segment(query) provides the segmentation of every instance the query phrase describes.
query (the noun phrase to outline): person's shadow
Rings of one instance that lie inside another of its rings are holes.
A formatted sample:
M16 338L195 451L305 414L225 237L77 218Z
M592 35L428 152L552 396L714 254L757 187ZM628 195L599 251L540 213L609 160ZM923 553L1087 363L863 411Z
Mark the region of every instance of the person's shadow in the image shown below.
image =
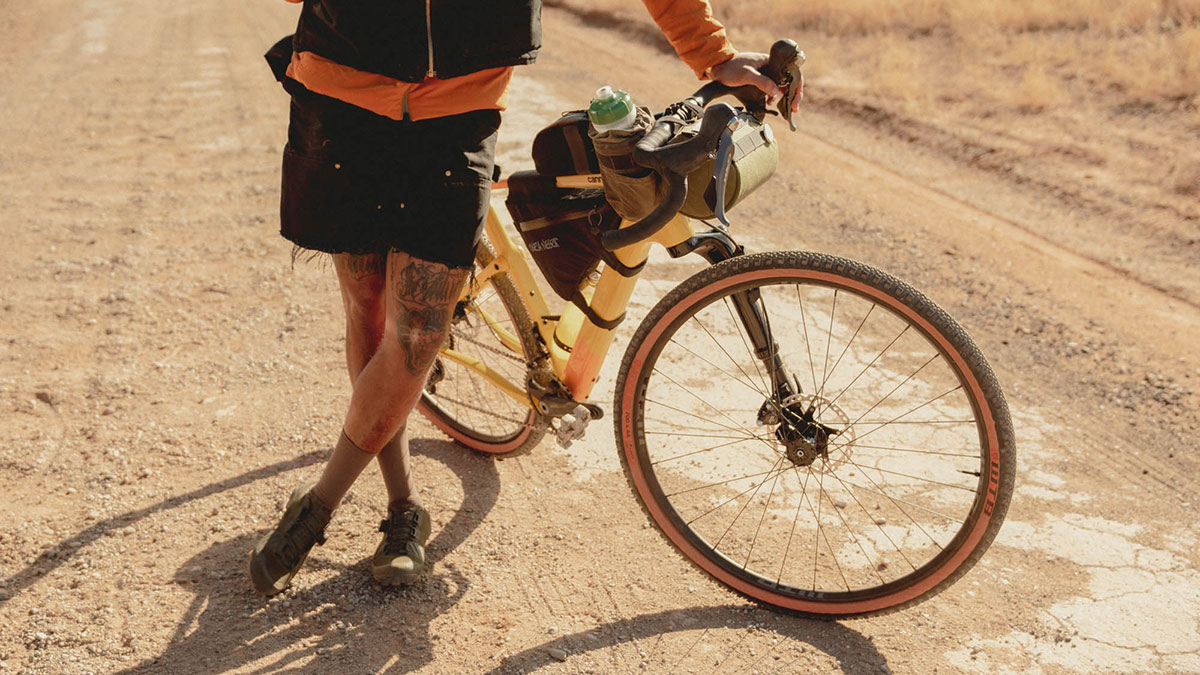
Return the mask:
M234 669L255 672L301 667L317 671L338 671L339 656L352 653L355 670L408 672L433 663L432 637L427 626L461 599L470 587L470 580L453 567L438 564L442 557L469 537L496 504L500 486L498 472L491 458L481 457L443 440L413 439L412 453L440 462L458 476L463 486L464 502L428 546L432 571L420 582L400 590L379 587L365 573L365 561L351 569L338 565L326 581L265 601L248 590L243 578L247 552L261 533L247 534L216 544L185 562L175 574L176 583L196 594L164 651L124 672L222 672ZM886 663L872 643L857 632L836 623L780 616L769 628L744 605L689 608L642 615L606 623L584 633L568 634L507 657L490 672L527 672L560 664L555 656L573 659L590 652L593 661L633 659L625 666L637 670L637 653L649 645L672 643L675 650L700 630L700 641L713 630L771 631L788 644L802 643L836 658L848 670L886 671ZM648 666L661 665L688 657L685 653L650 654ZM331 571L318 555L305 563L308 574ZM789 670L790 663L768 661L761 664L769 670Z
M412 439L411 451L444 464L463 481L464 502L428 545L430 573L417 583L397 590L376 585L365 572L366 562L349 569L342 566L326 581L267 600L252 594L244 580L247 553L262 532L247 534L218 543L187 561L175 574L176 583L196 594L163 653L124 672L221 672L235 669L255 671L287 668L314 655L331 659L311 668L336 671L339 654L345 650L353 651L356 668L377 672L388 667L407 671L433 661L428 624L459 601L470 586L468 579L451 566L438 565L443 555L457 547L475 530L496 503L500 484L494 461L442 440ZM330 565L314 555L304 564L306 573L330 569Z

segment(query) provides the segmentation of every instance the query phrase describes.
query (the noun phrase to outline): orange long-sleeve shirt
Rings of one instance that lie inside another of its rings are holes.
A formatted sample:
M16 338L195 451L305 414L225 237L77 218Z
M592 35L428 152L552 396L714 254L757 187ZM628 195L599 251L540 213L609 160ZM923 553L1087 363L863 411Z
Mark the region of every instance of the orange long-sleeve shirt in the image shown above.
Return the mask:
M286 74L310 90L397 120L406 117L416 120L446 116L484 109L505 109L506 95L513 67L493 68L450 79L427 78L419 83L404 82L378 74L358 70L335 62L311 52L297 52L293 56ZM709 68L731 58L735 53L727 38L723 25L715 19L707 0L641 0L682 59L701 77ZM297 4L303 0L286 0Z

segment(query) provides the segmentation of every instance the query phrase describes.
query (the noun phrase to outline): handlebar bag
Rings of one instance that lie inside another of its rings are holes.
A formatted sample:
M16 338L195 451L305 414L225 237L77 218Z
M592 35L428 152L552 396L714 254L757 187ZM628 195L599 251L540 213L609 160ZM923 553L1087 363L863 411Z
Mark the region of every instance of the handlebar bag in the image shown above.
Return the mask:
M777 167L779 154L778 143L769 125L761 123L748 114L740 113L737 119L741 122L733 134L732 160L726 184L725 207L727 212L769 179ZM688 195L680 212L690 217L703 220L713 218L716 203L715 182L713 176L715 160L709 160L702 166L688 175ZM695 134L699 127L697 123L681 130L676 140L683 140Z
M610 204L625 220L638 221L648 215L666 196L666 189L658 173L634 163L632 155L636 145L652 127L654 119L648 108L638 108L635 122L627 129L615 129L599 132L594 127L589 129L589 135L594 145L604 183L604 189Z
M586 111L572 111L563 114L561 118L543 129L535 137L532 148L533 161L536 171L545 176L587 175L600 173L600 168L592 141L588 134L589 122Z
M608 203L602 188L564 189L556 187L553 177L542 176L534 172L519 172L510 176L506 205L529 252L555 293L576 305L597 326L608 329L615 328L623 316L613 321L602 319L592 311L580 290L588 276L597 269L601 261L625 276L635 276L643 266L627 267L601 245L599 236L620 226L621 218Z

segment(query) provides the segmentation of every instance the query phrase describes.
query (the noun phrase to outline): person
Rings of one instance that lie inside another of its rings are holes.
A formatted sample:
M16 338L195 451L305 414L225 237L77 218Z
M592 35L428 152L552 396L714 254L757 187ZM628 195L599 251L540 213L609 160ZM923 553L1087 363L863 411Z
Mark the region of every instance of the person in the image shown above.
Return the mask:
M271 596L287 588L313 546L324 542L325 525L357 477L373 460L378 462L388 496L387 518L380 525L383 536L372 559L372 575L384 585L411 583L423 574L431 519L415 493L409 457L407 422L447 333L452 311L472 267L489 200L497 132L513 67L534 62L540 43L540 0L425 0L365 3L348 0L309 0L303 3L296 30L275 72L291 96L290 120L282 167L281 234L299 249L332 254L346 314L345 352L352 393L342 432L318 480L295 489L275 530L263 537L250 553L250 576L257 591ZM781 92L756 69L766 62L766 55L734 51L707 0L643 0L654 21L697 76L733 85L754 84L775 103Z

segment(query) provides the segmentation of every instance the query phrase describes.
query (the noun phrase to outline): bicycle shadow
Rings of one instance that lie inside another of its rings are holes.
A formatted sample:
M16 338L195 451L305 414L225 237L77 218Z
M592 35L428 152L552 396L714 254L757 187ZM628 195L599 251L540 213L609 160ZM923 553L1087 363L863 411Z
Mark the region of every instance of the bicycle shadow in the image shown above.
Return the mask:
M462 480L464 502L428 545L431 572L416 584L400 589L381 587L370 578L368 553L354 566L331 564L314 555L305 565L305 574L330 577L320 583L265 600L254 594L245 580L246 554L265 530L219 542L185 562L176 573L174 582L196 594L162 653L122 672L136 673L188 671L221 672L237 669L256 671L299 667L297 662L314 656L331 659L303 665L307 668L336 671L339 656L352 652L355 669L377 671L384 669L410 670L432 662L432 639L427 626L456 604L470 587L469 579L452 566L438 566L442 557L465 541L489 513L499 497L499 473L491 458L480 457L444 440L412 439L411 452L442 463Z
M761 613L747 612L747 605L722 606L676 609L622 619L557 638L506 657L485 675L517 672L526 674L551 665L569 665L574 657L601 650L612 650L613 670L660 672L713 672L728 670L739 672L813 672L817 666L810 660L800 662L812 654L796 649L798 641L836 659L843 672L890 672L886 660L871 640L860 633L837 622L772 614L774 627L763 622ZM743 631L742 638L732 646L724 644L706 654L711 660L701 666L704 642L711 630L730 629ZM791 642L788 646L760 645L757 653L751 645L742 646L749 631L759 633L755 641L764 641L770 633ZM672 632L680 635L665 646L664 640ZM674 648L671 654L660 654L666 648Z
M100 521L75 535L43 551L34 561L18 572L0 583L0 587L9 589L10 594L8 599L0 601L2 607L42 577L48 574L72 558L72 554L116 530L131 525L152 515L169 510L278 474L309 466L322 460L327 451L315 450L305 454L211 484L191 492L175 496L151 506L129 512Z

